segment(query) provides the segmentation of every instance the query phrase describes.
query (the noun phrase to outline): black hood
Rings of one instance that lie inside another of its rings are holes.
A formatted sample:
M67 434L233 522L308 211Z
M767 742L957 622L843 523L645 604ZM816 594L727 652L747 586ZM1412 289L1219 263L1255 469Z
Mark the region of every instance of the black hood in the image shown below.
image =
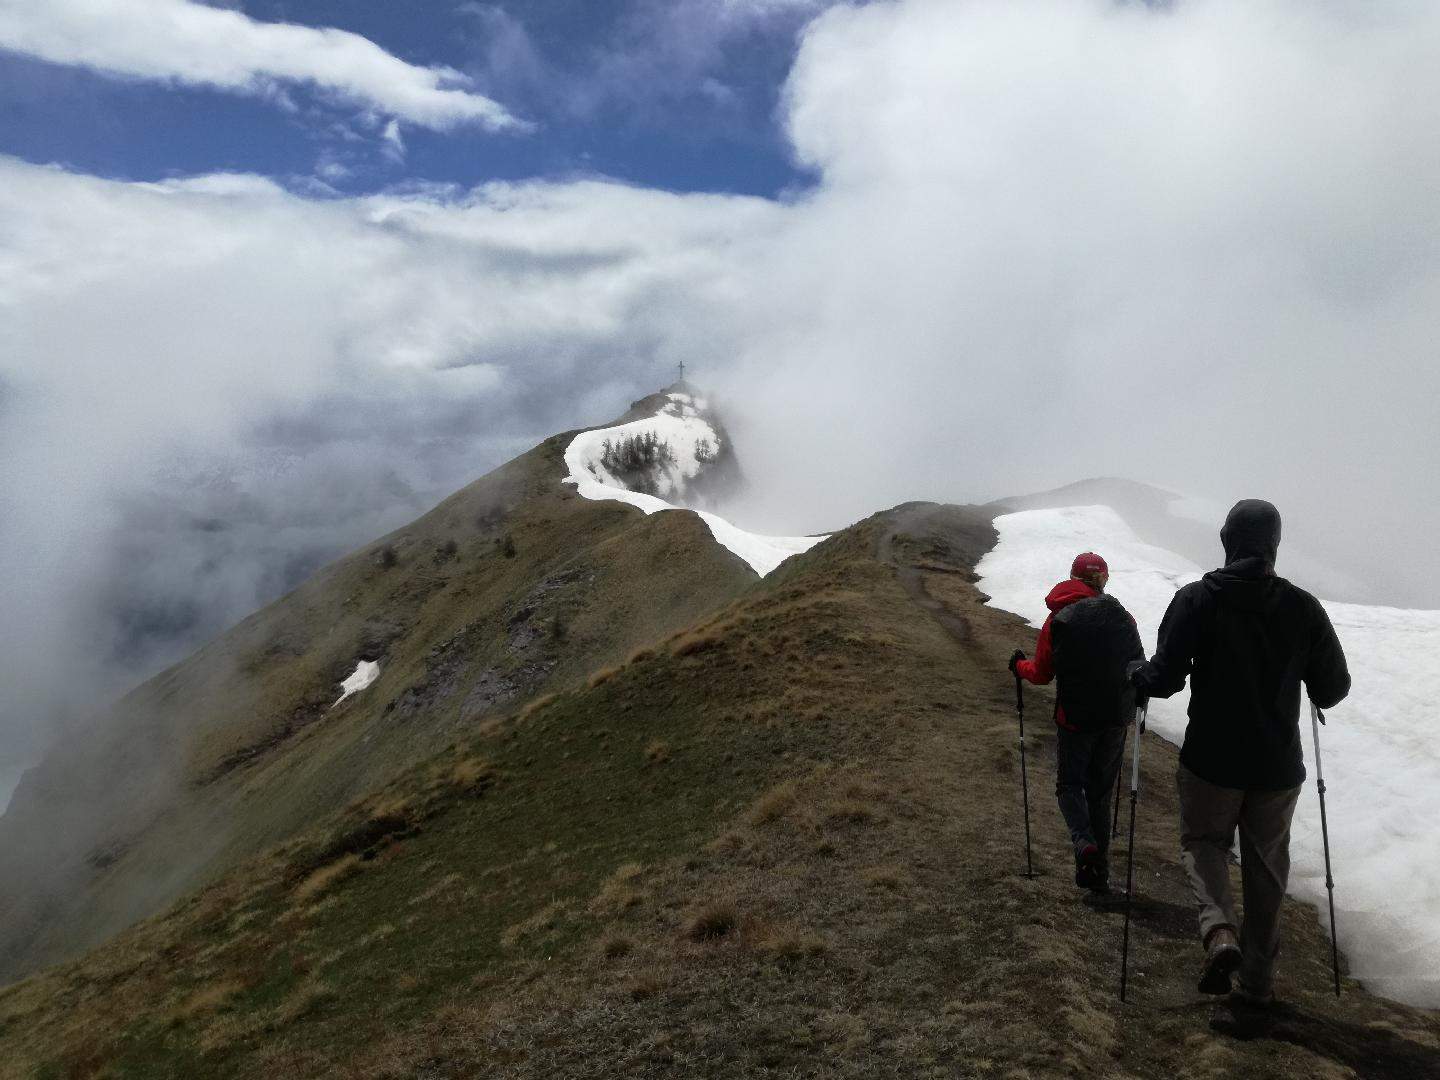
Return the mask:
M1260 559L1272 570L1276 561L1281 535L1281 519L1278 509L1266 500L1246 499L1236 503L1229 513L1220 534L1225 553L1226 567L1243 560Z

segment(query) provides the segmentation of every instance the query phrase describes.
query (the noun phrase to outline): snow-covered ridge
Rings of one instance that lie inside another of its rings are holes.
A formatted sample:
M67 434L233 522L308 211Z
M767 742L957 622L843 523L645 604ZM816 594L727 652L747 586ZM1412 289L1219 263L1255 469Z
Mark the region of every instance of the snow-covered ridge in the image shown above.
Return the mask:
M571 441L564 456L568 474L564 482L575 484L580 495L588 499L621 501L648 513L687 509L656 495L630 490L607 466L607 445L613 449L632 438L653 435L668 446L669 456L651 471L658 489L674 500L682 498L687 487L722 448L720 437L704 416L706 403L682 392L667 393L667 401L655 415L613 427L582 432ZM787 559L819 543L824 536L784 537L766 536L742 530L716 514L692 509L705 522L716 540L743 560L763 578Z
M1345 651L1354 681L1351 695L1331 712L1322 733L1339 941L1351 962L1351 973L1376 992L1417 1006L1440 1007L1440 858L1436 857L1435 821L1440 817L1440 713L1434 706L1433 688L1440 677L1440 612L1324 602ZM1052 585L1066 576L1074 554L1091 549L1105 557L1112 571L1108 590L1136 617L1148 654L1153 654L1159 623L1177 587L1198 579L1202 568L1183 557L1140 541L1121 517L1107 505L1008 513L995 519L1000 541L978 564L979 588L991 597L990 605L1022 615L1038 628L1047 613L1043 598ZM1312 746L1305 735L1308 778L1292 826L1291 892L1321 908L1325 898L1323 855ZM1150 705L1150 726L1177 746L1183 741L1189 690ZM1278 570L1285 572L1286 550L1282 542Z
M655 415L614 427L581 433L572 443L565 458L573 476L578 475L571 459L572 451L591 479L607 486L630 490L629 486L617 473L614 458L627 444L634 445L648 438L666 451L647 472L655 483L655 495L669 500L682 501L689 483L698 476L706 464L717 456L722 447L722 439L703 415L708 407L705 401L680 392L666 394L667 402Z

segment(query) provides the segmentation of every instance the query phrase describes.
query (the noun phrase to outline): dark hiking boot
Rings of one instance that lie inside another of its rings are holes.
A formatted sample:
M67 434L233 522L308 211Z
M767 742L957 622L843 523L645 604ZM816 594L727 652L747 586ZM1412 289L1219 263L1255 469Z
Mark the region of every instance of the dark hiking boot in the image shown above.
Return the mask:
M1272 1009L1276 1004L1276 999L1273 991L1268 990L1261 992L1253 989L1247 985L1242 977L1231 994L1232 1001L1250 1009Z
M1076 854L1075 884L1093 892L1108 891L1108 870L1096 844L1088 844Z
M1235 990L1213 1010L1210 1020L1210 1027L1217 1032L1239 1039L1246 1040L1275 1034L1278 1028L1283 1028L1286 1017L1294 1012L1277 1003L1273 995L1256 996L1241 990Z
M1126 894L1121 890L1110 888L1102 889L1092 889L1083 894L1081 899L1083 903L1092 908L1099 910L1109 910L1121 908L1126 902Z
M1235 933L1232 929L1222 926L1213 930L1207 939L1207 953L1198 984L1199 991L1205 994L1218 995L1230 993L1232 976L1240 968L1242 956Z

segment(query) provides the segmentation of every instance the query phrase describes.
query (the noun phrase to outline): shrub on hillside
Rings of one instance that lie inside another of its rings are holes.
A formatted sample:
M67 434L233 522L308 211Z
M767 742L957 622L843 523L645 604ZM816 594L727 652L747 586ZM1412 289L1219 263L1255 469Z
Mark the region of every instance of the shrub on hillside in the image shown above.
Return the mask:
M398 556L394 547L387 544L378 551L375 556L375 561L376 565L383 569L388 569L394 567L398 561Z

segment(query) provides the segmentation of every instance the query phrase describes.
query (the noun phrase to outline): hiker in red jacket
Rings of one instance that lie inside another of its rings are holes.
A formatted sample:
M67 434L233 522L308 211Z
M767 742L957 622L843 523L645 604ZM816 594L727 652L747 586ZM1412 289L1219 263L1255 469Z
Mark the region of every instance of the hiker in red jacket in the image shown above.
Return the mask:
M1134 707L1134 693L1125 674L1127 664L1144 656L1135 621L1118 601L1105 593L1109 569L1103 557L1089 551L1074 558L1069 579L1056 585L1045 598L1050 613L1040 632L1033 661L1018 649L1010 659L1010 670L1018 677L1040 686L1058 678L1055 717L1057 728L1057 799L1070 833L1076 864L1075 884L1100 895L1109 892L1110 805L1123 751L1126 726Z

